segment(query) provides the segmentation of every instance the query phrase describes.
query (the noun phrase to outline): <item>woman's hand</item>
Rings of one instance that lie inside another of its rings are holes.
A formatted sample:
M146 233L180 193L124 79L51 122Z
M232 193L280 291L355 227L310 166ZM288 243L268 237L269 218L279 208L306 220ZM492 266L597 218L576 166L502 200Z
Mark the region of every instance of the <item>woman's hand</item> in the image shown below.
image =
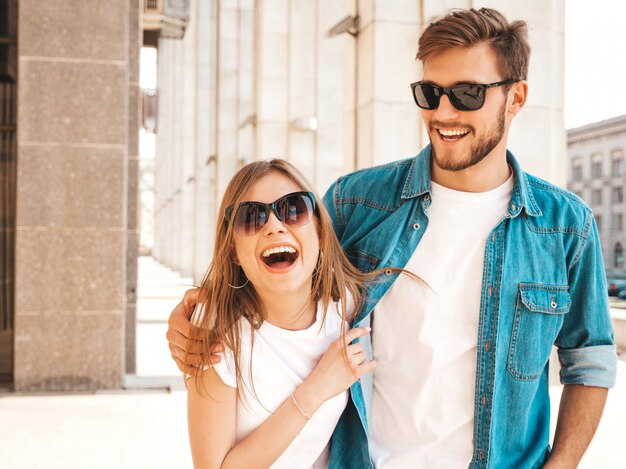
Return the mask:
M370 328L356 328L350 330L345 334L345 338L340 338L331 344L320 360L316 367L300 386L296 390L294 394L298 402L309 415L313 414L324 402L348 389L358 379L375 368L376 361L368 361L362 345L358 343L350 345L352 341L369 333ZM349 364L345 360L344 347L346 351Z

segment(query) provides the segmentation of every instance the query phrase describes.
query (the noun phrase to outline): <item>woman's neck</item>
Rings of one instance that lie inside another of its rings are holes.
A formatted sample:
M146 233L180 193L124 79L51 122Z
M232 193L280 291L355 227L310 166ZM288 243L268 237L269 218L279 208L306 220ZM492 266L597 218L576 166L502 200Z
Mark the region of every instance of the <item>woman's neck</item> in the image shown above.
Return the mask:
M312 325L316 319L316 302L309 300L310 291L306 296L301 293L295 294L288 294L272 295L268 297L261 297L261 303L267 315L266 320L271 324L282 329L293 330L301 330L306 329Z

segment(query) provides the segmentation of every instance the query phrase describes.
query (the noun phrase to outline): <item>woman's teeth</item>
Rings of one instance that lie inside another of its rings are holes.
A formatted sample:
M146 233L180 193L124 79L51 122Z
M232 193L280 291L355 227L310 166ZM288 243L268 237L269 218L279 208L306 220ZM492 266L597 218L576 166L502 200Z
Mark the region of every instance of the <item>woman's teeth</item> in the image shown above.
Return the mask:
M281 246L279 247L278 247L267 249L262 253L262 257L268 257L273 254L286 252L289 253L296 253L296 251L293 247L289 246Z

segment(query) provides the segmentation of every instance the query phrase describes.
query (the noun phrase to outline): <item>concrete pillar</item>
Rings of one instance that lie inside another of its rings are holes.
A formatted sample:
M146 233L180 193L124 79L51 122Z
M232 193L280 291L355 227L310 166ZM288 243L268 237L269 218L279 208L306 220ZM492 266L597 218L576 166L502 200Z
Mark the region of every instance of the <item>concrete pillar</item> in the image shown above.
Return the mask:
M125 1L40 2L33 0L20 0L19 5L19 88L16 268L15 389L20 390L78 390L121 387L125 366L124 359L128 245L129 129L129 93L131 72L129 50L129 19L136 10Z

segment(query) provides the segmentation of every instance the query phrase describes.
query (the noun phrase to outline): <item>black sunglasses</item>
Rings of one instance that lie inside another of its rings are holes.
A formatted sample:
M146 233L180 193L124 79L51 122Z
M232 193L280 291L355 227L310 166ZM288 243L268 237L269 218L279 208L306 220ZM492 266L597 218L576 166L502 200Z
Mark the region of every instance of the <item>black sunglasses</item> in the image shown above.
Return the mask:
M309 222L316 207L316 201L313 193L303 191L288 194L269 204L253 201L245 201L240 203L232 221L234 231L238 234L244 236L255 235L268 221L271 210L281 222L293 226L301 226ZM225 208L225 222L229 224L233 216L234 204Z
M447 95L451 103L457 110L464 111L472 111L480 109L484 105L486 92L487 88L497 87L511 84L517 81L513 79L506 80L489 84L482 84L464 83L448 87L442 87L432 84L417 82L410 84L414 99L418 107L429 110L434 110L439 106L442 95Z

